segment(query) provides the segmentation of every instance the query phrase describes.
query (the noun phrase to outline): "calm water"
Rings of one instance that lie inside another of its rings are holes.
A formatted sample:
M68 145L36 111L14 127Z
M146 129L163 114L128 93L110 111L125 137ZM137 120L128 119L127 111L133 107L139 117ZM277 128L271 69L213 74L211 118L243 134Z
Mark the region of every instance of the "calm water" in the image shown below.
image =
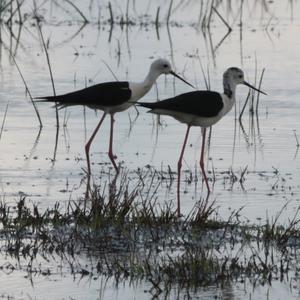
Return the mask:
M235 110L231 112L213 128L206 168L217 173L212 198L216 199L220 215L225 218L235 209L245 206L241 218L255 222L274 215L290 200L282 219L282 223L297 209L300 196L300 165L295 133L300 137L299 101L300 63L299 55L300 43L300 1L274 1L264 5L259 1L246 1L243 10L243 27L239 26L240 8L222 4L217 9L234 29L221 43L227 31L220 19L214 14L210 32L203 34L199 25L200 4L196 1L174 1L170 27L165 26L169 3L158 1L133 1L129 7L129 16L137 25L122 29L116 24L111 32L109 23L105 22L109 17L107 6L99 1L75 1L91 22L81 29L81 18L71 6L58 6L51 2L41 3L38 12L45 18L42 29L45 39L49 45L49 52L57 94L66 92L99 82L115 80L103 61L107 63L118 79L137 81L144 79L153 58L164 57L171 60L175 70L201 89L205 89L200 60L205 70L209 70L211 89L222 91L222 73L230 66L237 66L243 69L249 82L254 84L256 62L259 76L263 68L266 68L262 88L269 96L260 96L259 117L252 122L247 108L243 117L244 133L235 118ZM0 141L1 187L4 200L11 203L19 199L19 195L28 195L28 200L37 203L46 208L57 201L64 202L81 197L85 190L81 182L86 166L84 146L102 113L76 106L59 112L61 124L67 123L60 128L56 162L52 164L56 129L55 111L47 102L38 104L44 126L40 133L37 119L17 70L9 56L7 49L16 50L16 58L31 92L34 97L53 94L46 60L38 32L33 19L29 18L22 27L18 47L6 27L2 26L3 45L1 55L0 90L2 115L8 102L8 110L3 133ZM116 116L114 149L123 166L132 172L149 164L157 169L167 170L168 164L175 172L185 130L185 126L168 117L161 119L162 126L157 126L156 118L140 109L138 118L133 108ZM125 285L116 291L113 282L108 281L105 292L100 292L101 280L82 281L57 272L57 277L34 279L34 289L21 271L14 273L20 284L20 292L16 289L14 276L0 275L0 283L7 283L7 289L2 293L24 299L29 295L43 299L47 298L51 289L51 299L63 298L67 286L73 294L68 296L78 299L88 298L117 299L150 298L144 285L131 286ZM109 123L107 119L94 142L92 149L92 169L95 182L99 182L100 171L111 167L107 154L108 148ZM161 99L192 90L188 86L170 77L161 76L153 89L143 99L147 101ZM192 128L183 166L186 170L198 169L201 141L200 128ZM201 183L196 186L182 183L182 209L187 213L201 196ZM242 299L251 292L257 294L255 299L266 299L267 288L244 291L244 287L235 286L230 292L238 299ZM233 186L224 177L230 169L239 177L246 166L247 170L243 187L237 181ZM274 284L269 290L280 299L295 293L281 284ZM154 25L138 25L143 21L155 20L156 10L159 5L162 24L159 30L159 39ZM247 88L238 86L236 111L240 111L248 92ZM168 193L163 186L159 190L162 200L175 201L176 189L175 183ZM113 10L116 16L126 12L126 1L113 1ZM203 299L210 298L212 294L228 299L222 292L203 290ZM31 3L25 3L23 12L32 12ZM16 35L20 27L16 23L12 28ZM57 288L52 291L52 282ZM98 25L99 13L102 21Z

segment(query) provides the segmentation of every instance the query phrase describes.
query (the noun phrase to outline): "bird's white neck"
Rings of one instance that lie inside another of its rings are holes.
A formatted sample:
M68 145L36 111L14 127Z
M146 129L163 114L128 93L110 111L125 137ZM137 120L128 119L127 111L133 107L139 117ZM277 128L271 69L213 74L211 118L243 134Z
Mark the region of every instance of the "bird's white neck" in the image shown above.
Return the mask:
M158 77L159 77L160 73L154 71L150 69L150 70L145 79L144 80L144 81L137 83L130 83L130 85L132 93L131 101L136 101L143 97L152 87Z
M146 89L148 88L147 92L149 91L161 73L154 70L150 68L149 72L143 82L141 83L145 88Z
M224 109L224 114L231 110L235 101L236 85L236 84L232 79L227 77L228 76L224 76L223 81L223 85L224 91L223 95Z
M235 98L236 84L236 83L229 75L225 73L223 78L223 82L224 94L229 98L233 97L234 98Z

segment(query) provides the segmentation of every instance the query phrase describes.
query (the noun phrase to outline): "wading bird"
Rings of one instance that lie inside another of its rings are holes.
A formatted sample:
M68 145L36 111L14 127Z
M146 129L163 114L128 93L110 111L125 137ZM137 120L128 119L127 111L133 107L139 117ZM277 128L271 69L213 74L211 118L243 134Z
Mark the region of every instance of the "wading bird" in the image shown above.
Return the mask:
M146 94L151 88L158 77L162 74L170 74L178 78L187 84L194 87L178 75L172 70L171 65L166 59L157 59L151 64L149 72L144 81L138 83L134 82L120 81L102 83L88 87L84 89L61 95L55 96L38 97L39 101L44 101L55 102L58 108L63 108L76 105L85 105L93 109L99 109L104 112L97 126L85 146L86 157L87 161L88 175L90 175L91 171L89 153L91 144L107 114L110 114L110 134L108 155L116 171L118 172L118 168L115 161L116 157L113 153L113 137L114 115L115 113L123 111L127 109Z
M183 94L154 103L149 103L141 102L136 104L143 107L149 108L151 113L170 116L183 123L187 124L187 128L182 148L177 167L178 172L177 193L177 212L180 216L180 174L182 163L184 153L191 125L192 126L200 126L202 131L202 144L200 158L200 166L209 195L210 189L204 167L204 155L206 132L206 128L211 126L218 122L221 118L231 110L235 102L235 97L236 87L239 83L245 85L257 91L266 95L265 93L255 88L244 80L244 74L242 70L236 67L232 67L227 69L223 75L223 82L224 92L220 93L212 91L195 91Z

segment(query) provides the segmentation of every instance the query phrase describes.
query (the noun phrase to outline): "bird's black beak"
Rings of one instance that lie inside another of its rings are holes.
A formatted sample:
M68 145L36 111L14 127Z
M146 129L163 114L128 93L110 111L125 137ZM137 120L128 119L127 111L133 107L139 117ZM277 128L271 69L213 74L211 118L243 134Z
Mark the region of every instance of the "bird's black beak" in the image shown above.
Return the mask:
M184 82L188 85L194 88L195 90L196 88L194 86L181 77L174 72L172 71L170 71L170 74Z
M258 89L251 85L247 82L245 81L244 81L241 83L247 86L256 91L265 95L268 95L266 93Z

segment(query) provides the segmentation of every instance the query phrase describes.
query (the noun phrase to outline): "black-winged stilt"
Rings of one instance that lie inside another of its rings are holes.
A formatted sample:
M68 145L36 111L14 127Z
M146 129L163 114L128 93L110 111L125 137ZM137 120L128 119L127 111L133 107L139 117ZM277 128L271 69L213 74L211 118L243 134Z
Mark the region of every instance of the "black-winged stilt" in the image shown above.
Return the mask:
M149 103L141 102L136 104L143 107L149 108L151 113L162 115L167 115L173 117L183 123L187 124L187 128L181 152L178 163L177 201L177 211L180 216L180 173L182 164L182 160L191 126L200 126L202 130L202 143L200 159L200 166L207 188L209 195L210 191L204 167L204 153L206 133L206 128L211 126L218 122L223 116L231 110L235 102L235 95L236 87L239 83L245 85L261 93L265 94L265 93L255 88L244 80L244 74L242 70L236 67L232 67L227 69L223 76L224 93L220 93L211 91L195 91L179 95L178 96L153 103Z
M157 59L151 64L149 72L144 81L138 83L125 81L107 82L91 86L84 89L62 95L39 97L35 99L41 99L45 101L56 102L57 107L62 108L75 105L85 105L93 109L99 109L104 111L104 112L97 126L86 144L85 148L88 170L88 174L91 174L91 169L90 165L89 152L91 144L103 121L107 114L110 114L111 119L110 124L109 157L116 171L118 172L118 168L115 162L115 157L113 154L113 136L114 114L123 111L127 109L146 94L151 88L158 77L162 74L170 74L178 78L187 84L194 87L178 75L172 70L170 62L164 59Z

